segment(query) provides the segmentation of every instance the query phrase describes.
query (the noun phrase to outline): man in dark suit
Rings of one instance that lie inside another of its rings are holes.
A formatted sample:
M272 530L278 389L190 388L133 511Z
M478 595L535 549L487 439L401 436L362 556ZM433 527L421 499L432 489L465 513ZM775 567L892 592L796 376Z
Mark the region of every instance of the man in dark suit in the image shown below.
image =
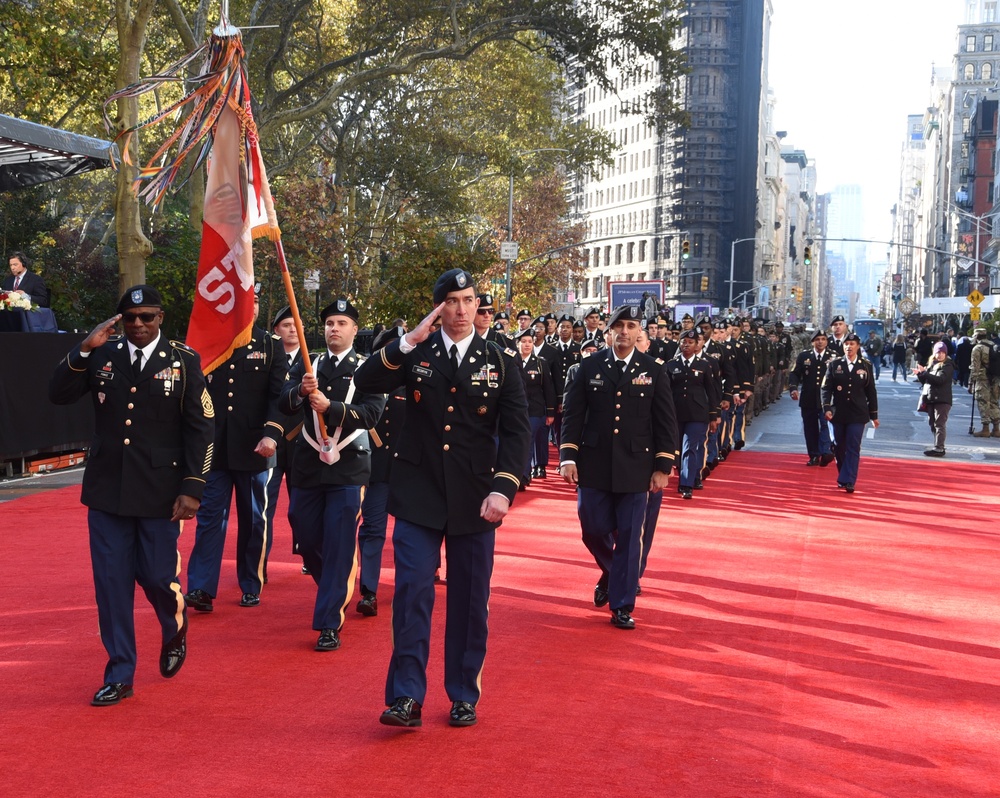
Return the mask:
M678 433L682 441L681 451L679 492L684 499L691 499L705 462L705 446L708 433L718 426L721 396L713 367L706 359L698 356L700 334L695 328L682 332L677 355L662 367L669 375L676 415Z
M476 724L481 672L486 652L488 605L496 532L517 492L531 437L523 386L514 353L476 336L471 323L478 303L472 275L456 268L441 275L433 288L434 310L404 337L389 344L360 367L356 379L359 390L391 392L405 385L407 421L400 438L390 477L389 511L396 519L393 535L396 576L392 609L393 649L386 682L386 709L379 721L392 726L419 727L425 694L435 575L443 540L447 556L447 608L444 661L445 687L452 704L448 722L456 727ZM432 334L432 326L440 316L440 329Z
M548 362L534 354L533 348L534 336L532 331L526 330L521 333L517 341L519 372L523 379L530 423L532 444L529 456L521 472L522 478L520 489L524 490L533 477L540 476L539 471L543 473L545 469L531 468L531 462L547 462L548 430L555 420L557 396Z
M227 360L205 376L216 413L212 463L197 519L195 542L188 562L186 603L200 612L212 612L218 591L230 510L235 492L237 519L236 571L241 593L240 607L259 606L263 582L267 543L270 533L265 512L268 471L275 463L276 448L284 433L285 418L278 408L278 401L287 372L287 363L280 339L253 324L250 343L235 349ZM259 311L259 299L254 293L254 323Z
M677 447L677 425L669 377L656 361L635 348L641 330L642 308L637 305L622 305L609 318L613 346L581 361L565 395L560 470L567 482L578 486L578 510L583 540L602 572L594 592L594 604L598 607L610 604L612 625L621 629L635 629L631 615L637 594L648 491L660 491L666 486Z
M5 291L19 293L30 298L33 304L46 309L50 306L49 293L41 276L28 270L30 262L24 252L16 251L9 256L9 264L11 275L5 278L0 286Z
M186 611L179 580L180 558L177 548L181 521L195 518L209 469L214 413L197 354L179 343L165 340L160 332L163 315L160 293L146 284L128 289L118 304L118 314L95 328L57 367L50 384L50 398L54 404L70 404L90 392L93 399L96 430L83 480L82 501L89 508L88 523L101 638L109 656L102 685L91 702L96 706L114 705L131 695L137 659L133 615L135 586L138 582L155 611L163 632L159 672L168 679L178 672L186 657ZM111 334L121 318L125 332L124 339Z
M367 430L375 426L385 406L385 395L358 390L354 377L361 360L353 346L358 330L359 311L344 297L322 309L326 350L313 360L313 374L306 373L303 360L293 367L282 390L280 404L282 412L301 415L303 423L291 451L291 495L289 518L305 565L318 587L312 625L320 633L314 649L324 652L340 649L340 633L354 588L358 528L364 489L370 478L370 445ZM327 435L325 439L318 419L322 419Z
M834 450L838 466L838 487L854 493L858 472L861 444L865 426L871 421L876 430L879 426L877 392L871 364L860 356L861 341L858 335L851 333L843 340L844 357L831 359L828 363L822 386L823 405L826 419L832 423L834 439Z
M789 375L790 397L799 404L808 456L807 466L826 466L835 459L832 453L829 425L823 414L822 397L822 382L828 361L835 355L828 349L828 339L824 329L818 329L812 337L812 347L799 353Z

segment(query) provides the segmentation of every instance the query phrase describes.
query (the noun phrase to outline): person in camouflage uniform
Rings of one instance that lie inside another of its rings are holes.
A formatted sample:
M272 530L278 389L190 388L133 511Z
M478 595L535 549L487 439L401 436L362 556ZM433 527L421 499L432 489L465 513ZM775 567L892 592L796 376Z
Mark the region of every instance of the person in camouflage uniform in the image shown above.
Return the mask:
M981 430L973 433L974 437L1000 437L1000 379L990 376L988 372L992 345L985 328L976 328L974 335L975 344L972 351L970 379L970 392L974 393L975 400L979 407L982 424ZM992 424L992 434L990 429Z

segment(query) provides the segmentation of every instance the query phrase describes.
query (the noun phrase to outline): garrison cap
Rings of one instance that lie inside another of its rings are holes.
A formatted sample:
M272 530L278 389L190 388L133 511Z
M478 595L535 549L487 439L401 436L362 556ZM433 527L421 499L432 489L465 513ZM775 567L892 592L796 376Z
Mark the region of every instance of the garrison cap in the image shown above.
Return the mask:
M668 322L667 323L666 319L661 316L656 319L657 324L660 326L666 326Z
M320 319L325 322L328 317L335 315L342 315L347 316L357 323L359 319L359 313L357 309L348 299L341 297L336 300L322 309L320 313Z
M464 290L468 288L475 288L475 282L471 274L465 270L456 268L447 271L440 276L436 282L433 289L433 300L435 304L439 304L444 301L449 293Z
M148 285L140 284L133 287L125 291L120 300L117 307L117 313L121 314L125 311L137 307L153 307L162 308L162 297L158 290Z
M639 305L633 305L625 304L614 309L609 318L607 326L612 328L618 321L634 321L639 322L643 319L643 314Z
M278 310L271 324L272 329L284 320L292 317L291 307L287 305Z
M683 317L682 316L682 321L694 321L693 317L688 313L685 313Z

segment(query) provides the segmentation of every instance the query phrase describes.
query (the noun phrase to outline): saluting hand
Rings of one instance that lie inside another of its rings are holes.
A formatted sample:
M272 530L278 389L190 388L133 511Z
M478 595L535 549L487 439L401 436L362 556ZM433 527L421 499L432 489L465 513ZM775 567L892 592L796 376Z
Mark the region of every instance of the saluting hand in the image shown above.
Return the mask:
M81 352L89 352L105 344L114 332L114 328L118 321L122 318L121 313L116 315L96 326L81 344Z
M433 324L441 313L446 303L442 302L429 314L412 330L406 333L405 337L409 345L415 345L424 341L430 336Z

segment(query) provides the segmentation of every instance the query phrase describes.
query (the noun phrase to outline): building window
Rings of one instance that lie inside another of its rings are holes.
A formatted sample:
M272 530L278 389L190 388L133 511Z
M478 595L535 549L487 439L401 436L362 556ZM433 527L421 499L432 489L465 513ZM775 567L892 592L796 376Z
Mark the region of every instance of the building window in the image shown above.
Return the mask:
M993 51L993 37L992 33L984 35L983 49L985 52L989 52Z
M987 0L984 2L982 22L985 23L991 23L996 21L997 4L995 0Z
M976 48L976 38L973 34L966 37L966 52L975 52Z
M962 120L962 130L963 134L968 134L970 131L970 117L964 116Z
M992 79L992 63L984 63L982 67L981 79L985 81Z
M622 261L623 248L622 244L616 244L615 247L615 265L621 265Z
M627 246L627 252L626 257L627 263L634 263L635 247L634 242L629 242Z
M643 240L639 242L639 262L646 262L646 253L647 241Z
M973 64L966 64L964 68L964 79L970 81L975 79L975 68Z

